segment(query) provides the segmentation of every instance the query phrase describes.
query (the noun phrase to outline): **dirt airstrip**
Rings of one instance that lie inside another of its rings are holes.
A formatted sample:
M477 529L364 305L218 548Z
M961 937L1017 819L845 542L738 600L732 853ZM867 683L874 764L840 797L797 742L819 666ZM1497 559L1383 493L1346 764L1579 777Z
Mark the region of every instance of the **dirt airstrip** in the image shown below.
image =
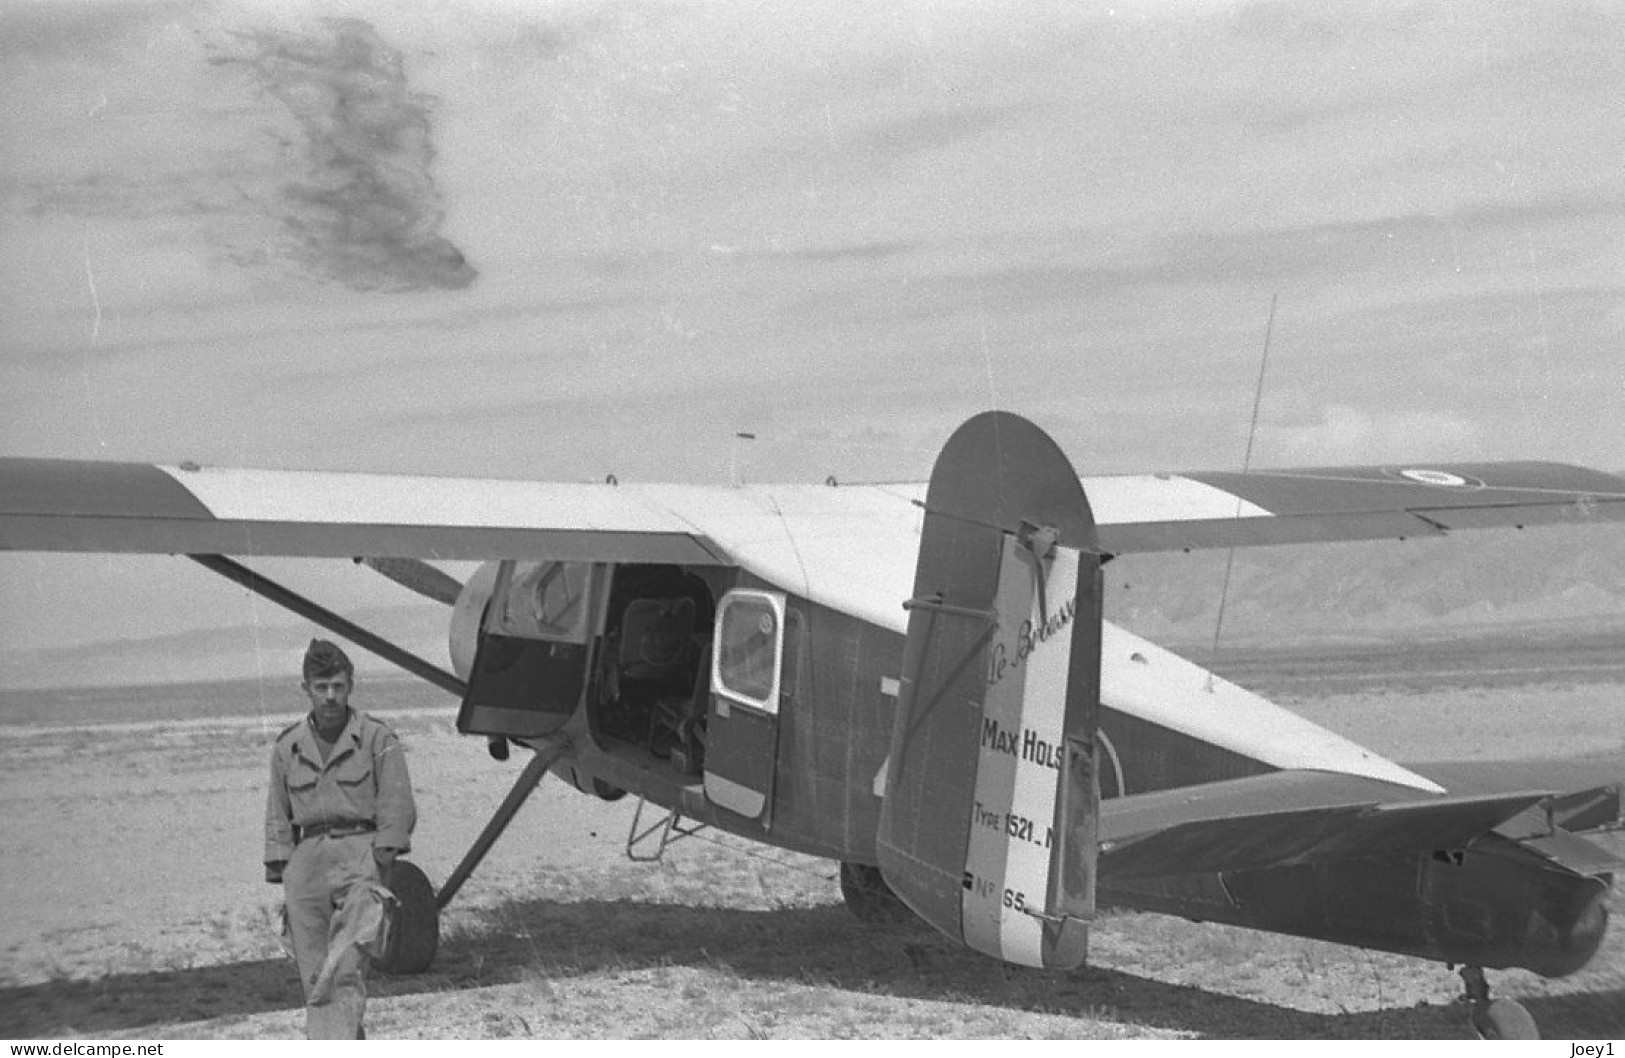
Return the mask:
M429 974L375 981L367 1020L370 1037L1038 1037L1461 1038L1467 1033L1453 974L1422 961L1144 914L1109 913L1094 928L1090 968L1068 976L1012 969L919 931L865 928L842 908L832 863L737 844L688 839L657 864L629 863L622 853L635 802L601 803L548 779L444 919L442 952ZM301 1034L298 988L271 928L280 891L259 881L264 761L280 717L0 728L0 1037L268 1038ZM1392 755L1412 759L1559 755L1625 748L1621 686L1586 683L1552 690L1533 687L1302 696L1287 701L1312 718ZM455 865L523 763L493 764L480 741L455 736L449 711L408 710L392 717L409 745L422 819L414 859L438 882ZM1491 974L1498 992L1523 998L1549 1037L1625 1037L1625 936L1616 928L1590 968L1557 982L1521 972Z

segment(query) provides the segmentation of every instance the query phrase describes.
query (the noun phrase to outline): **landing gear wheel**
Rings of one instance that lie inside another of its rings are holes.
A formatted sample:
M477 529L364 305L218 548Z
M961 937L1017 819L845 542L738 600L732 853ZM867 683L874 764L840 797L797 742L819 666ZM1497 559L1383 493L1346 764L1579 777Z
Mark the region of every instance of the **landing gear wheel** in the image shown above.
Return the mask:
M1532 1016L1522 1004L1510 999L1491 999L1488 984L1481 967L1466 966L1460 972L1465 988L1465 998L1470 1006L1469 1022L1473 1030L1481 1039L1498 1040L1539 1040L1541 1035Z
M424 972L432 962L438 947L438 907L434 889L421 869L408 861L396 859L391 869L389 887L397 901L383 954L372 959L374 967L389 974L412 974Z
M1514 1040L1537 1040L1541 1038L1537 1025L1528 1010L1517 1001L1503 998L1491 1001L1480 1015L1475 1013L1474 1025L1484 1039Z
M872 924L897 924L914 922L918 919L886 883L878 867L854 863L842 862L840 866L840 880L843 898L848 909L859 921Z

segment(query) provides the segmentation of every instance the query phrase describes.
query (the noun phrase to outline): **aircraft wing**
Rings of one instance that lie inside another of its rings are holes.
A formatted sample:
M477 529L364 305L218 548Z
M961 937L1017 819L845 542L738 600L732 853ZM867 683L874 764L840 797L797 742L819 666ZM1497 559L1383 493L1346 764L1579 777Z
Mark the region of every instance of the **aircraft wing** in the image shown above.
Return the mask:
M1625 478L1571 465L1537 462L1375 466L1196 473L1083 479L1097 518L1101 548L1113 554L1241 546L1434 536L1461 529L1585 523L1625 519Z
M387 555L455 559L572 557L587 536L592 557L707 563L724 562L710 528L805 513L816 495L815 518L849 517L863 523L861 534L900 524L917 533L925 485L785 486L616 485L229 468L0 457L0 547L12 550L203 552L317 556ZM1083 479L1106 552L1117 553L1436 535L1456 529L1625 520L1625 478L1556 463L1515 463L1355 467L1088 477Z
M696 526L671 509L608 485L560 484L456 478L212 468L64 460L0 458L0 550L180 553L320 557L378 556L455 560L508 558L626 560L714 565L728 562Z
M376 557L455 560L532 559L659 562L738 566L846 612L900 631L922 519L924 484L723 486L542 482L13 458L0 458L0 550L178 553L249 556ZM1625 478L1547 462L1090 477L1083 479L1105 552L1116 553L1437 535L1453 529L1625 519Z
M1415 789L1350 774L1297 769L1102 801L1100 822L1101 870L1104 877L1147 877L1286 866L1324 858L1346 858L1462 847L1494 831L1563 862L1597 872L1625 866L1625 859L1573 836L1570 830L1584 807L1588 829L1625 827L1618 794L1625 767L1607 768L1613 784L1565 795L1562 763L1547 762L1496 782L1470 780L1494 765L1453 765L1451 795L1419 797ZM1558 784L1525 786L1542 770ZM1604 776L1589 772L1574 783L1593 784Z

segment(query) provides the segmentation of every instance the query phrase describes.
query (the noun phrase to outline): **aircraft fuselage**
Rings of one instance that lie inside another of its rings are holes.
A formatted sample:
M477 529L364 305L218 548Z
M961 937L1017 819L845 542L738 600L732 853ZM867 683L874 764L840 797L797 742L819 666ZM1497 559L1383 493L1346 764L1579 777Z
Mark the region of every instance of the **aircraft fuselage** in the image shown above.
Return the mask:
M603 602L579 650L552 644L528 666L525 693L574 703L551 739L572 739L572 752L553 769L585 791L614 797L622 791L746 839L835 860L872 866L904 649L904 635L743 575L720 577L716 571L620 567L595 589ZM1608 879L1576 872L1492 834L1470 848L1333 860L1262 869L1123 879L1104 871L1098 884L1102 903L1479 966L1524 967L1546 975L1562 975L1582 967L1603 940ZM779 612L778 690L770 711L720 693L708 664L714 648L706 621L696 622L698 644L657 701L636 701L638 680L610 675L632 629L623 615L647 591L687 593L705 617L735 589L774 595L782 609L759 611L764 629ZM1111 680L1103 688L1100 728L1102 799L1262 774L1276 766L1114 706ZM983 731L984 746L1043 763L1059 754L1030 733L993 728ZM1032 840L1045 841L1046 822L999 815L988 825L1029 829ZM688 699L689 736L700 731L703 749L683 746L671 721Z

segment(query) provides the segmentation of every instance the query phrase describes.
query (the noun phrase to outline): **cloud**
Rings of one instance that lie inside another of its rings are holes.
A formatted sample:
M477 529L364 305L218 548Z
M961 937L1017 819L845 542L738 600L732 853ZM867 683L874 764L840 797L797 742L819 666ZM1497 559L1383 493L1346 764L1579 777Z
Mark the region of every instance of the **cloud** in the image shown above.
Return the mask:
M842 263L854 261L876 261L905 255L916 249L916 244L902 241L867 241L838 244L830 246L772 252L752 256L762 260L783 260L821 264Z
M28 210L34 217L47 218L59 215L137 220L230 214L241 209L240 197L228 185L256 175L254 167L224 164L211 167L201 166L164 173L96 172L73 180L33 185Z
M1363 463L1378 463L1401 459L1467 460L1481 456L1485 448L1483 431L1474 423L1446 411L1391 411L1374 414L1350 406L1334 404L1321 409L1319 421L1302 425L1260 425L1259 430L1260 450L1268 453L1269 463L1311 465Z
M432 173L431 98L410 89L403 57L363 21L327 19L301 31L250 30L223 37L177 5L120 5L110 27L31 14L0 13L0 40L7 24L24 24L32 55L52 56L39 70L7 79L16 105L10 116L18 148L16 173L0 184L0 200L38 222L24 231L102 233L110 246L188 247L200 269L262 281L266 269L334 281L359 290L463 289L479 275L443 232L443 199ZM144 302L174 273L159 272L139 280ZM72 51L67 42L79 35L91 57ZM144 48L136 26L152 27ZM120 42L116 55L96 56Z
M524 0L503 13L501 4L486 5L485 21L478 25L477 45L491 61L510 66L539 62L551 64L572 53L611 44L617 36L642 30L667 35L682 24L683 12L678 7L641 0L606 0L591 4L551 7ZM443 40L449 29L443 18L433 21L434 36ZM480 4L469 4L465 10L479 11Z
M861 145L872 155L888 161L925 151L937 150L996 128L1031 111L1032 107L1026 104L1008 105L989 104L923 111L873 125L862 134Z
M24 0L0 6L0 60L14 60L24 58L59 59L80 59L110 50L138 30L173 18L202 6L192 0L141 3L124 0L91 0L87 2L63 3L58 0Z
M1618 222L1625 217L1625 198L1564 193L1526 201L1472 203L1438 214L1416 213L1310 224L1292 228L1242 231L1196 230L1156 239L1145 255L1145 276L1172 282L1239 283L1331 276L1346 280L1351 274L1370 267L1389 268L1393 262L1425 261L1462 238L1487 234L1521 247L1528 231L1551 225Z
M1364 0L1350 2L1303 5L1275 0L1241 4L1227 20L1228 29L1238 38L1331 51L1351 44L1388 40L1399 41L1424 28L1427 20L1423 10Z
M456 246L438 231L444 216L441 197L429 170L435 154L431 142L430 97L410 91L401 54L386 44L369 24L355 19L327 19L311 33L262 30L237 36L247 54L218 54L216 64L243 64L256 75L262 88L287 108L298 134L283 145L281 161L288 172L268 204L292 241L292 253L310 268L356 289L461 289L479 275Z

